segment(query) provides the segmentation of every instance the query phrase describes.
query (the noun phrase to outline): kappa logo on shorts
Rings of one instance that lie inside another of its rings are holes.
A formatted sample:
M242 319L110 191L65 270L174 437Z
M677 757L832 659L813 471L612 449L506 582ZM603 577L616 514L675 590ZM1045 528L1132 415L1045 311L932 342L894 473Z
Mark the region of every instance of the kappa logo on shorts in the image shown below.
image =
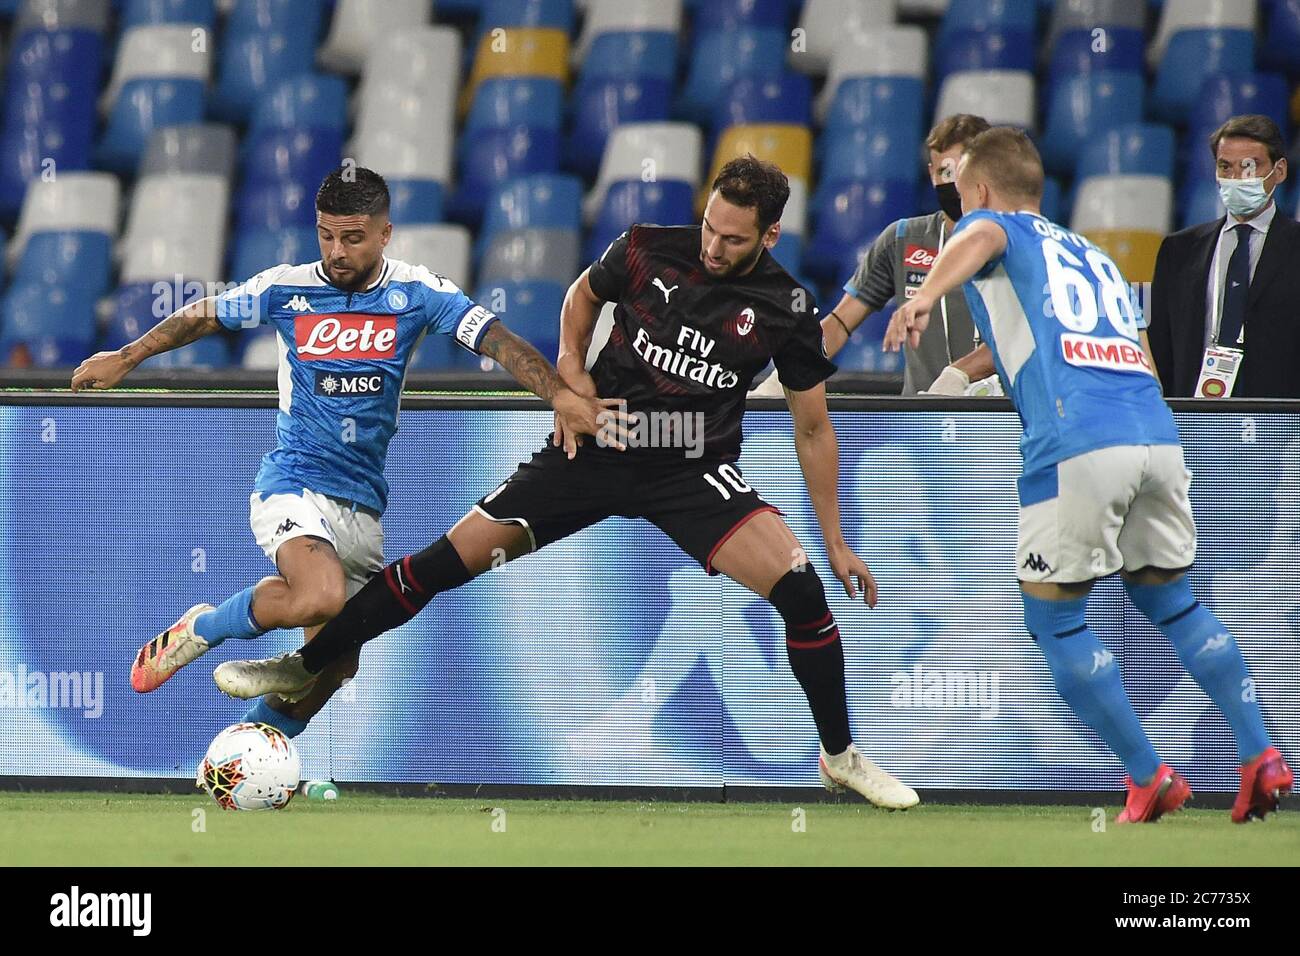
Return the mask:
M1021 567L1038 573L1049 573L1053 570L1050 565L1040 554L1030 553Z
M291 519L286 519L276 528L275 536L280 536L286 534L295 527L302 527L299 523Z

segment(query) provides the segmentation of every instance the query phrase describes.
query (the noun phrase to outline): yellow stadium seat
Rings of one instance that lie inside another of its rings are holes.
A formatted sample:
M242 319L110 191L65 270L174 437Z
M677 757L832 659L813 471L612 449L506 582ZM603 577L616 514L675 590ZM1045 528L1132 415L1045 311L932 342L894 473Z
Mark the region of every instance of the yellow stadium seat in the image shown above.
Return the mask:
M459 106L462 117L467 114L478 86L484 80L496 77L535 77L552 78L566 83L569 77L569 38L564 30L549 28L524 28L502 27L488 31L481 39L476 52L470 77L462 91Z
M1156 257L1163 238L1162 233L1140 230L1096 230L1083 233L1086 237L1107 253L1128 282L1150 282L1153 276Z
M726 162L749 153L761 159L777 164L790 179L811 180L812 162L812 133L806 126L791 124L755 124L730 126L720 136L715 150L710 173L705 181L704 190L698 202L699 212L707 201L708 188Z

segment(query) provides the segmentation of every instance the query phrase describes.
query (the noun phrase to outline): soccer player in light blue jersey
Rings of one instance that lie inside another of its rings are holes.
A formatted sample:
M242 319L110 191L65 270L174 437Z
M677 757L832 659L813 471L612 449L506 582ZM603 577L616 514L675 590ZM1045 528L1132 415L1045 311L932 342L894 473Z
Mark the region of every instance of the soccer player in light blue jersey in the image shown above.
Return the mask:
M382 518L389 488L382 472L397 418L408 361L426 333L447 334L467 350L492 357L581 434L596 435L598 414L618 403L575 394L536 348L507 330L494 314L471 300L452 282L421 265L408 264L382 255L392 235L387 184L379 174L364 168L341 167L325 178L316 199L320 261L273 266L230 290L185 306L123 349L92 355L73 373L72 388L112 388L143 360L217 332L272 325L279 349L277 444L263 459L250 500L250 522L256 541L279 571L218 605L197 604L139 650L131 670L132 688L143 693L156 689L185 665L230 637L251 639L271 629L303 627L309 641L384 564ZM296 737L342 683L356 673L358 657L338 661L304 699L262 698L245 716ZM572 456L577 442L571 438L564 449Z
M1191 792L1184 778L1157 756L1124 691L1117 661L1087 626L1086 607L1094 581L1120 570L1129 598L1171 641L1184 668L1228 718L1241 757L1241 785L1230 819L1242 823L1278 808L1278 795L1291 790L1293 774L1269 740L1247 667L1231 632L1192 594L1185 575L1195 557L1196 533L1188 495L1190 482L1175 421L1161 394L1130 287L1110 258L1090 241L1040 216L1043 170L1038 152L1024 132L999 126L972 139L959 163L957 179L964 215L916 296L898 309L885 336L886 349L917 342L939 298L961 285L982 338L991 348L998 373L1024 424L1017 557L1026 624L1049 665L1057 690L1076 715L1104 740L1128 770L1126 804L1118 822L1147 822L1180 808Z

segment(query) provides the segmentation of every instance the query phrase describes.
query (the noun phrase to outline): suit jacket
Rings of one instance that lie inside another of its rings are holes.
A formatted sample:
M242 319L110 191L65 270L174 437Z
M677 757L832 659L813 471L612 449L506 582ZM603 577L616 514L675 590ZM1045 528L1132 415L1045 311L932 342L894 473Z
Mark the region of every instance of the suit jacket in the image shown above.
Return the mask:
M1300 397L1300 224L1279 209L1268 229L1248 294L1243 343L1245 354L1232 397ZM1207 285L1217 239L1226 219L1222 218L1168 235L1159 248L1152 284L1148 332L1153 356L1167 397L1192 397L1199 378L1205 343Z

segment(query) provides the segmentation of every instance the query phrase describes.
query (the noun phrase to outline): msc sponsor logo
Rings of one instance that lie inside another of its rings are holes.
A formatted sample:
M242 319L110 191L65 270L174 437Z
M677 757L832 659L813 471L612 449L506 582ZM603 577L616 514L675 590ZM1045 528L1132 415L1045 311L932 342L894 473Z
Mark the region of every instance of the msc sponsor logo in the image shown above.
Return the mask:
M341 314L314 316L300 316L295 319L295 343L299 358L306 361L329 359L377 359L394 358L396 354L397 326L396 316Z
M1075 366L1092 367L1115 370L1152 373L1151 367L1142 347L1128 339L1119 337L1098 337L1072 333L1065 333L1060 337L1065 361Z
M472 350L476 348L481 333L488 323L496 317L492 312L479 305L475 305L463 315L458 324L455 336L456 340L465 347Z
M315 393L328 397L342 397L367 396L383 394L385 387L383 374L365 373L348 373L316 372Z

